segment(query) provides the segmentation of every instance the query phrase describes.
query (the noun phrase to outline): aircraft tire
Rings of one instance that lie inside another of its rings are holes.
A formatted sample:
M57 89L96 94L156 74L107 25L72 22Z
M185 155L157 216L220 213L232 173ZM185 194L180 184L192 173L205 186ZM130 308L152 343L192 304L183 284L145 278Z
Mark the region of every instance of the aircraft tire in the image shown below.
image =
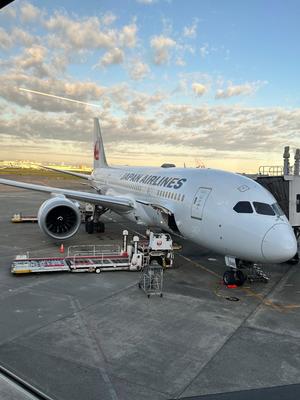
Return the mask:
M105 224L103 222L99 221L98 220L96 227L97 233L104 233L105 231Z
M240 270L237 270L235 274L235 284L238 286L242 286L246 280L247 278L244 273Z
M89 234L93 234L94 232L94 222L92 221L87 221L86 224L86 232Z
M223 275L223 281L225 285L230 285L235 284L234 271L225 271L225 273Z

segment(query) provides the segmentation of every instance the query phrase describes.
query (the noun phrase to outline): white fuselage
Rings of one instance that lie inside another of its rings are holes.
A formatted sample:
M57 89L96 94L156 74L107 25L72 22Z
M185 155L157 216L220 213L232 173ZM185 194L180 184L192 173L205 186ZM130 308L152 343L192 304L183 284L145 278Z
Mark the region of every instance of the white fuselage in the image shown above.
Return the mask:
M172 230L197 243L224 255L229 255L245 260L256 262L281 262L293 257L297 250L297 243L292 229L286 217L279 212L269 212L271 205L277 202L270 193L256 182L244 176L218 170L207 169L121 167L123 168L96 168L91 176L95 186L104 194L130 198L136 207L132 211L124 213L126 217L135 222L168 230Z

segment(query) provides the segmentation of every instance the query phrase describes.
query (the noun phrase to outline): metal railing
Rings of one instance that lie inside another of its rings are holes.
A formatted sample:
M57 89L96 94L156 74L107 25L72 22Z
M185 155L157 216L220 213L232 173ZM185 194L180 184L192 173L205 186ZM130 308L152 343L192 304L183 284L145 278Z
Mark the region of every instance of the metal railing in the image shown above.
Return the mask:
M97 257L97 263L104 264L104 258L107 256L112 256L116 257L121 255L121 249L120 245L75 245L68 248L68 258L73 260L73 268L83 267L86 268L90 262L89 257ZM92 264L90 264L89 268L93 268ZM85 264L84 260L87 260L87 264Z
M69 246L67 255L68 257L91 256L113 255L118 255L121 253L121 249L120 245L76 245L72 246Z
M274 176L283 175L283 167L281 166L260 166L259 169L259 175L263 175Z

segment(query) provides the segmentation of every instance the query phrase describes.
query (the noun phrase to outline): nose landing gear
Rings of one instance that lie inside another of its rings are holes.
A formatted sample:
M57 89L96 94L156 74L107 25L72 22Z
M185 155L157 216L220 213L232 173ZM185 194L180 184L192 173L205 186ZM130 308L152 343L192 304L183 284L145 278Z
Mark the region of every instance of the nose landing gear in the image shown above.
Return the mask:
M230 269L226 271L223 276L223 281L226 286L231 285L242 286L248 278L248 282L262 282L267 283L270 279L260 266L257 264L237 259L233 257L225 256L225 263ZM241 270L245 270L245 272Z
M232 270L225 271L224 275L223 276L223 281L226 286L228 285L232 285L241 286L243 285L247 278L244 273L240 270L239 269L235 270L232 269Z

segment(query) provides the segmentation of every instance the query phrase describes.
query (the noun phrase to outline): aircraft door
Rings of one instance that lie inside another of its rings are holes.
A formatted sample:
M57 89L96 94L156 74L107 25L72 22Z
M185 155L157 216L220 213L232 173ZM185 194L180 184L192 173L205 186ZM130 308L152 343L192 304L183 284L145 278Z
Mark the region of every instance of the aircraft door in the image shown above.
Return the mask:
M200 187L197 191L195 195L192 203L191 212L191 217L197 219L202 220L203 212L205 204L210 193L212 189L210 188Z

